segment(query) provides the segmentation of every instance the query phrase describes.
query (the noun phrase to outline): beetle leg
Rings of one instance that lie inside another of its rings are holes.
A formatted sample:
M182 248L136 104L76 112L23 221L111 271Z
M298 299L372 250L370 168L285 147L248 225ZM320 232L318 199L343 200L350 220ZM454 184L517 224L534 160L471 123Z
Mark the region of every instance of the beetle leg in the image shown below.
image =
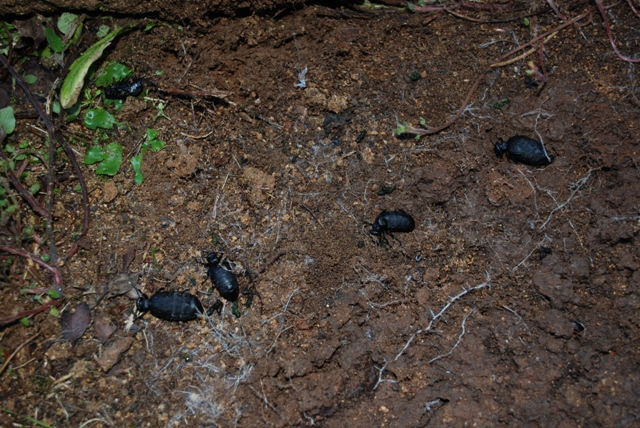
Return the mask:
M222 301L218 299L206 312L207 316L211 316L212 315L214 311L218 313L218 315L221 315L223 306L223 302Z
M237 300L233 303L232 308L232 314L237 318L241 317L241 313L238 307L238 302Z
M390 236L395 240L401 245L402 245L402 242L397 238L390 232L388 232L389 236Z
M247 296L246 303L245 301L245 306L246 308L250 308L254 297L254 293L252 289L248 288L241 293L246 296Z

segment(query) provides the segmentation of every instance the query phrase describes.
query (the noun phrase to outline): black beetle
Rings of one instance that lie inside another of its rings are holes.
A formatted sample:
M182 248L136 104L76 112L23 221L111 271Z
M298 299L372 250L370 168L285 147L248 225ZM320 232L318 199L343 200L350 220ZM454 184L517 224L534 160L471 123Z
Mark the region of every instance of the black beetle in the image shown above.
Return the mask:
M129 80L130 81L121 82L111 86L105 88L104 92L106 97L110 99L126 99L128 95L134 97L142 93L143 87L143 81L142 77L137 79Z
M168 291L155 293L150 299L145 296L139 298L136 303L137 310L141 313L141 316L148 311L154 316L158 318L170 321L187 321L195 319L204 312L202 304L196 296L184 292Z
M415 220L408 214L401 210L390 211L384 210L377 217L370 231L371 234L375 236L379 236L382 241L387 233L393 238L393 232L412 232L415 228Z
M223 298L231 302L237 302L239 295L239 286L235 275L229 270L231 269L228 263L224 263L225 267L221 265L219 256L215 253L211 253L206 256L207 263L204 265L208 268L207 277L211 280L215 287Z
M539 167L549 165L554 161L554 157L549 155L541 142L524 136L514 136L505 141L501 140L493 146L497 156L501 157L506 153L507 157L513 161L533 166Z

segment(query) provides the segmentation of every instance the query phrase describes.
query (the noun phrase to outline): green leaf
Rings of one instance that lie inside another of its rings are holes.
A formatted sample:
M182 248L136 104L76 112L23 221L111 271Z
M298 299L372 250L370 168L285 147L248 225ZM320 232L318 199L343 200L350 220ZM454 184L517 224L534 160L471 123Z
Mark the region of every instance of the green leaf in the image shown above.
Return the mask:
M123 148L120 144L116 143L111 143L104 147L106 156L102 162L97 166L96 173L100 175L107 175L112 176L116 174L119 170L121 165L123 156L122 155Z
M142 151L143 153L150 149L154 152L158 151L165 147L166 143L164 141L157 139L159 132L154 129L147 129L146 134L146 140L142 146Z
M148 128L146 131L146 139L147 141L151 141L157 138L159 134L159 131L156 130L151 128Z
M25 80L28 84L35 84L37 81L38 80L36 76L31 74L29 74L24 76Z
M58 291L54 289L50 289L47 293L49 294L49 296L55 299L56 299L60 298L60 295Z
M81 111L82 107L79 102L69 109L67 109L66 119L65 117L66 122L71 122L77 119ZM58 111L58 115L61 107L59 103L53 103L53 107L54 107L53 111L55 112L55 108L56 104L57 104Z
M52 50L58 53L62 53L64 50L64 45L61 38L57 35L53 29L47 26L44 30L45 35L47 39L48 44Z
M122 31L132 27L121 27L114 30L88 49L70 66L68 74L65 79L60 92L60 99L62 107L66 109L71 107L77 102L83 86L85 77L90 67L95 61L99 59L103 52Z
M166 143L162 140L154 140L150 142L150 147L153 152L156 152L160 150L165 147Z
M131 158L131 164L135 174L134 180L137 185L141 185L142 184L144 180L144 176L141 171L142 153L139 154Z
M25 327L29 327L30 326L30 322L28 318L24 317L20 319L20 321Z
M71 46L76 46L81 36L83 28L83 23L79 22L75 28L73 35L68 41L65 46L65 49L67 49ZM70 36L66 35L65 37L66 39ZM73 25L70 29L70 31L73 27Z
M110 30L109 26L105 25L100 25L97 33L97 37L102 38L108 35Z
M106 107L113 107L116 113L120 111L124 106L124 100L120 99L110 99L105 97L104 99L103 97L103 102Z
M96 80L96 86L101 87L109 86L124 79L130 75L134 71L123 64L115 62L111 62L102 72Z
M20 37L18 32L14 31L16 27L4 21L3 25L0 25L0 53L7 55L9 51L9 45L14 46L18 41Z
M102 161L106 158L106 154L101 146L95 146L88 149L85 154L84 163L88 165L94 164Z
M395 131L396 135L401 135L404 133L409 131L410 127L408 123L406 122L403 123L397 122L397 126Z
M59 312L57 308L53 307L55 308L51 308L50 312L49 312L51 316L56 317L60 316L59 315Z
M78 16L72 13L65 12L61 14L57 24L58 28L62 34L67 35L73 23L77 18Z
M31 194L35 195L40 189L40 184L36 183L32 185L29 190Z
M16 122L13 109L11 106L0 109L0 125L4 130L7 135L11 134L15 129Z
M107 111L103 109L88 109L84 116L84 124L90 129L95 130L98 128L108 129L112 129L115 123L115 118L112 114Z

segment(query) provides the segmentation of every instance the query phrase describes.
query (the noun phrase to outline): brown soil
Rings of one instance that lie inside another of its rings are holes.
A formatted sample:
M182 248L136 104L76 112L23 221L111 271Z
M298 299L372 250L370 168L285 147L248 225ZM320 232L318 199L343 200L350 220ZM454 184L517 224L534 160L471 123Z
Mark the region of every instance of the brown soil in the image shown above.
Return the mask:
M158 129L167 146L157 153L147 152L143 161L144 183L136 186L128 159L114 179L95 176L95 166L84 167L91 198L91 227L81 251L62 267L66 310L86 301L91 309L92 325L77 343L63 342L59 320L43 313L32 318L30 328L14 323L1 333L4 358L39 330L43 334L15 355L3 377L0 407L54 426L325 426L329 427L492 426L638 426L640 417L640 280L638 238L640 227L640 120L637 97L637 67L615 57L597 10L587 25L565 29L545 44L546 85L533 90L524 85L528 60L539 63L538 54L486 74L459 121L433 137L398 139L393 135L397 122L437 127L451 118L486 67L511 49L560 24L552 10L529 17L531 22L477 23L446 14L437 16L392 10L368 11L308 6L296 11L207 21L193 17L188 25L167 24L121 36L102 60L124 62L149 81L149 100L130 98L117 118L123 124L108 137L125 145L125 156L130 156L148 128ZM243 294L237 319L227 303L221 315L184 323L163 321L147 314L126 331L136 301L124 293L97 301L105 291L122 291L122 259L132 246L137 254L127 271L137 275L137 288L150 295L159 290L188 290L209 307L218 296L204 280L203 252L217 250L234 262L241 287L256 291L251 307ZM557 160L546 168L534 168L495 157L493 143L516 134L541 139ZM24 283L51 284L46 273L16 259L4 289L2 317L38 306L20 291ZM638 20L624 1L608 8L620 49L628 55L640 52ZM402 209L415 217L415 232L397 233L382 246L369 234L370 224L384 209ZM73 179L60 185L59 223L71 228L68 205L80 203ZM227 99L178 97L155 88L231 91ZM42 139L28 132L35 119L21 119L11 141ZM90 140L96 136L78 121L67 125L67 136ZM588 2L556 1L569 17L584 12ZM2 427L27 420L5 412L0 417ZM295 86L302 69L307 69L305 89ZM105 323L117 327L103 344ZM536 1L533 10L545 10L547 1ZM88 20L87 32L104 22ZM123 18L111 21L115 25L138 21ZM74 144L81 158L88 145ZM156 119L161 101L165 116ZM488 14L463 11L484 19Z

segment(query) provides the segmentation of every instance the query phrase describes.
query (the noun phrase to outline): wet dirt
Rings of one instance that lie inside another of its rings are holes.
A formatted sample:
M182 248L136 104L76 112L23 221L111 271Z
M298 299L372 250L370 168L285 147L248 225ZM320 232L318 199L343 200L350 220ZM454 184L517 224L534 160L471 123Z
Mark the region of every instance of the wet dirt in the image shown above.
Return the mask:
M488 72L459 120L435 136L399 139L393 134L398 122L435 128L454 116L475 80L502 54L560 24L553 11L531 16L530 22L476 23L446 14L434 16L390 9L367 11L310 5L294 12L219 19L209 25L194 19L189 26L163 25L120 37L102 60L126 63L149 82L147 98L129 98L118 118L123 124L108 137L125 145L125 156L132 155L148 127L159 130L165 149L144 154L144 183L136 186L128 158L115 178L96 177L94 165L83 167L91 197L91 227L82 250L62 268L67 305L89 304L93 323L74 344L63 341L58 319L40 313L27 328L18 323L4 329L1 343L5 357L40 330L42 335L16 354L2 380L2 408L57 426L375 426L635 426L640 418L640 281L638 239L640 227L639 126L636 67L617 58L610 46L597 11L589 24L565 29L544 44L547 81L536 89L526 86L528 61L539 62L538 54ZM125 332L136 302L130 284L149 295L160 290L188 291L200 297L206 309L216 300L203 263L207 251L220 251L231 261L242 290L253 290L252 304L241 294L238 319L227 302L221 314L183 324L144 316ZM520 134L543 141L555 161L542 169L495 157L495 142ZM3 317L34 307L33 297L20 294L20 278L48 285L47 274L17 259L3 293ZM368 233L374 219L384 209L402 209L415 218L415 232L394 234L384 245ZM609 7L621 49L629 55L640 52L636 18L624 1ZM230 91L226 98L176 96L160 90L173 88L189 91ZM80 141L91 141L96 135L74 121L65 130ZM572 17L585 10L586 2L557 1L558 7ZM35 137L26 130L34 119L21 119L11 141ZM72 179L60 188L61 199L79 201ZM0 416L1 425L26 421L6 412ZM73 228L68 209L59 207L63 227ZM123 270L122 259L134 247L136 258ZM81 156L90 145L75 145Z

